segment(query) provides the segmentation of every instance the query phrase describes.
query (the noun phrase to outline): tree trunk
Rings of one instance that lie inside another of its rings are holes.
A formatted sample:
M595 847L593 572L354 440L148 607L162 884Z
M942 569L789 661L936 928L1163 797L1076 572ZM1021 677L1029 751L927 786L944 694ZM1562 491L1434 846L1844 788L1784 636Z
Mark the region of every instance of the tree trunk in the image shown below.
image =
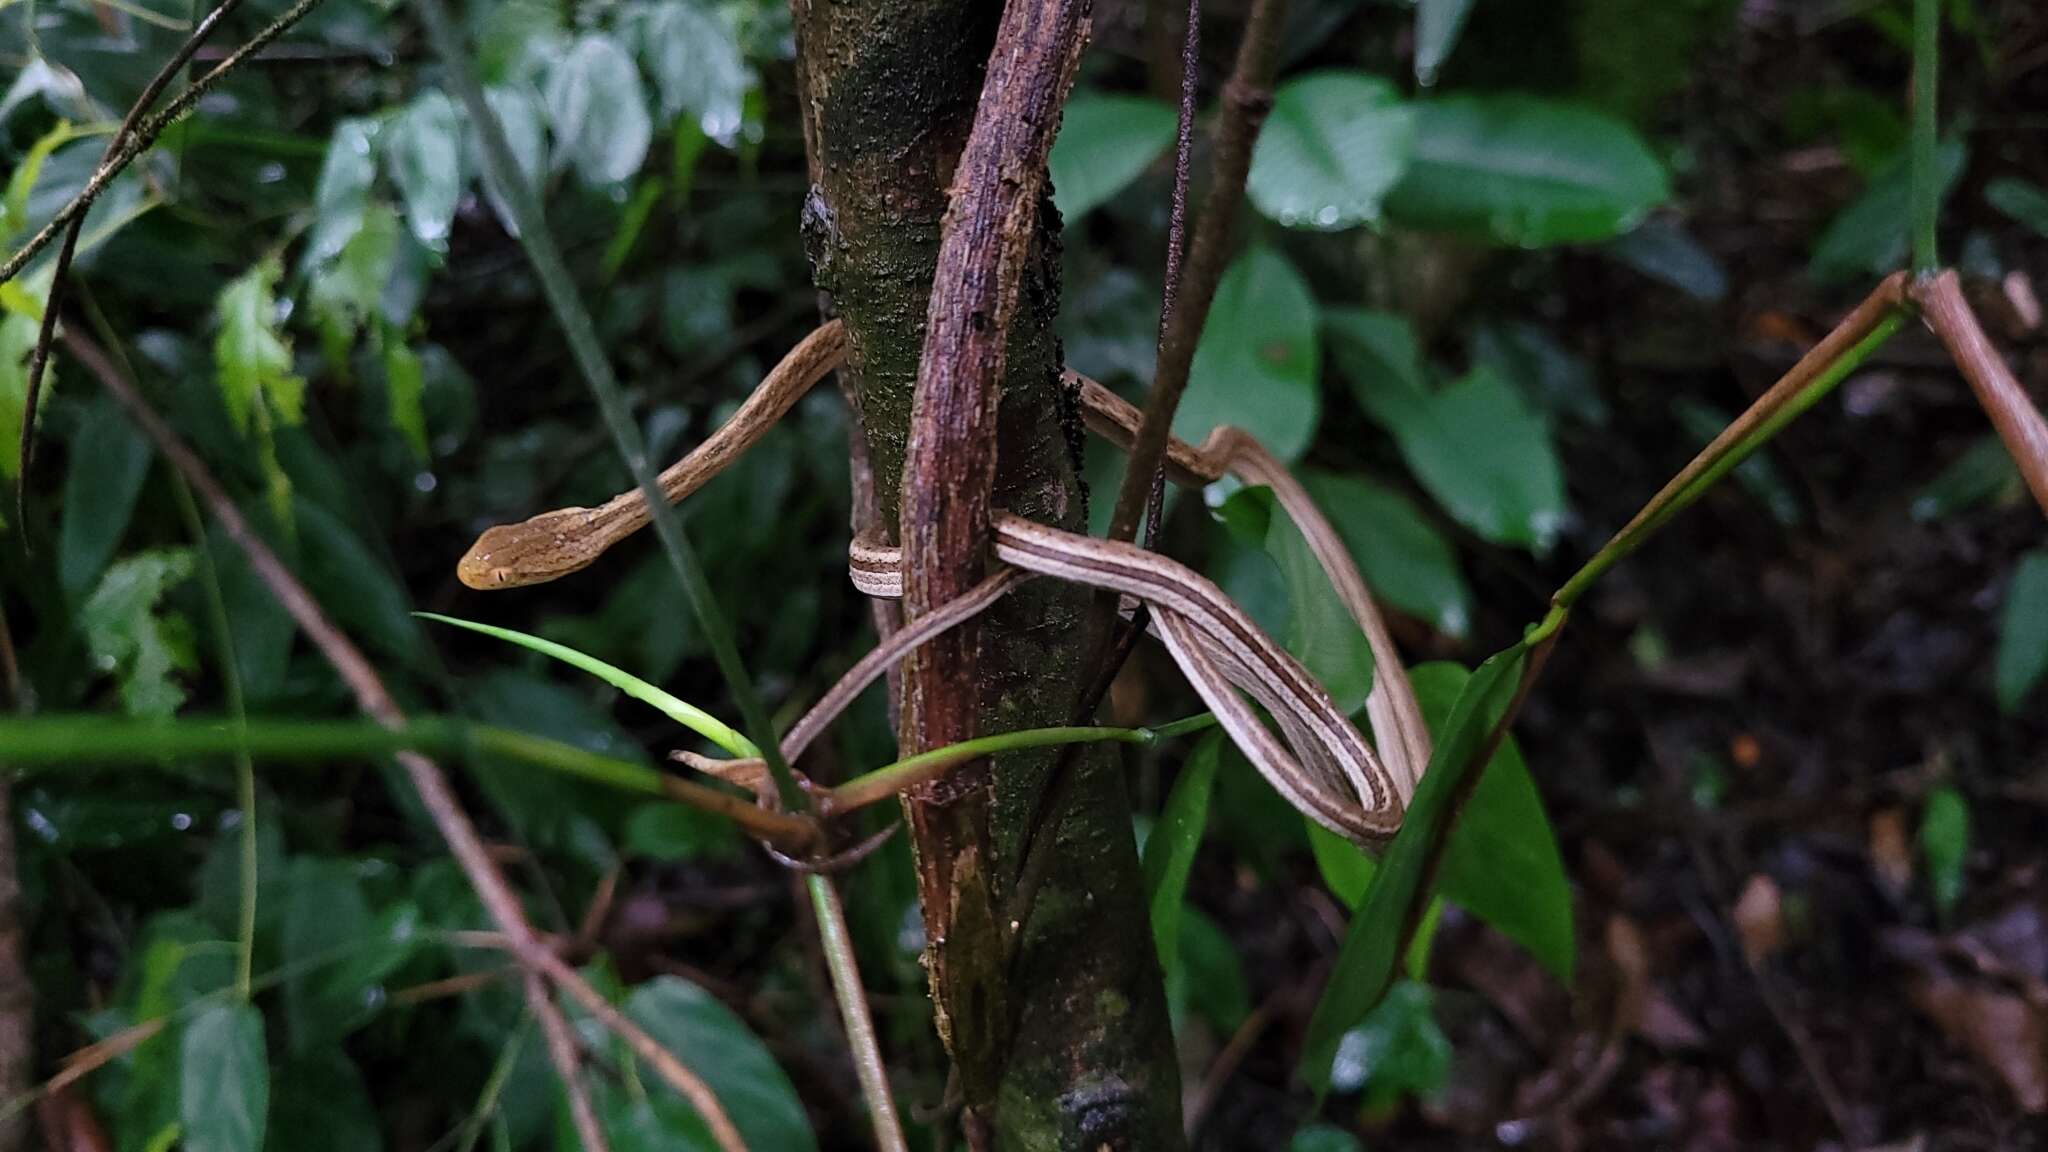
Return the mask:
M994 1122L996 1147L1008 1149L1171 1149L1183 1146L1178 1075L1127 804L1113 753L1086 756L1058 825L1058 852L1006 981L998 926L1026 828L1056 752L1011 754L959 775L934 794L907 801L927 930L927 964L945 1038L973 1111ZM870 455L877 522L896 524L908 432L947 190L972 121L1002 6L982 0L795 0L799 85L814 181L803 222L817 282L848 326L850 355L843 375ZM1047 198L1009 333L993 494L994 506L1076 530L1086 520L1074 456L1077 414L1058 383L1062 352L1053 329L1060 293L1058 221ZM981 732L1067 723L1081 682L1087 592L1041 579L1011 594L981 620L978 670Z

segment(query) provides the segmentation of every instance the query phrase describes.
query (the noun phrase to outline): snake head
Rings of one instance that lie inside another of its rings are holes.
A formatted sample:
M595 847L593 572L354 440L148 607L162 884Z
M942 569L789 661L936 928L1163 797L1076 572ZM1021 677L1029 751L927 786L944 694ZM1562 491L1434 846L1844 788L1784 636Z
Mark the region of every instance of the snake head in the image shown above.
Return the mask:
M603 551L602 545L594 544L582 530L587 525L592 510L581 508L565 508L548 512L516 524L493 526L481 534L457 564L458 580L471 589L490 591L549 582L586 567Z

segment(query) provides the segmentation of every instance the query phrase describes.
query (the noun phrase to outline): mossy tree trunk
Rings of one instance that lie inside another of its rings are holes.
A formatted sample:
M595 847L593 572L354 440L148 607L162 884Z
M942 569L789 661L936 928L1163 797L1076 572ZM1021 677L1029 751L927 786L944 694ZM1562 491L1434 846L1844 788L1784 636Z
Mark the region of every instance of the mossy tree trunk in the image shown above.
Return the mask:
M995 1146L1008 1149L1180 1148L1180 1088L1126 798L1113 754L1087 756L1057 822L1057 856L1028 921L1014 965L1003 964L1003 911L1027 829L1056 752L1006 755L905 803L917 853L935 1001L972 1113L993 1125ZM849 327L850 360L843 374L867 445L878 523L896 524L928 303L954 166L971 128L1002 6L987 0L795 0L800 95L815 185L803 220L817 284ZM1058 382L1062 353L1054 328L1060 297L1058 218L1046 199L1010 327L997 429L994 506L1075 530L1084 526L1083 495L1073 456L1074 413ZM1087 593L1041 579L1008 596L981 621L977 677L982 732L1066 723L1083 676Z

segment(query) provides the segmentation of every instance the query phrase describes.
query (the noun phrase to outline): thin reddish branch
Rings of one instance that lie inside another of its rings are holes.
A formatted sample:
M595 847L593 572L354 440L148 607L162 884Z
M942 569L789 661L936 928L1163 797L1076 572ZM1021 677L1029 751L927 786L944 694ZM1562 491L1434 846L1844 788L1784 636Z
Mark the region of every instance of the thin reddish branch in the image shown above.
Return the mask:
M1920 305L1924 319L1957 364L2016 464L2038 505L2048 515L2048 424L1988 338L1961 291L1955 271L1949 270L1915 282L1910 295Z
M489 915L498 924L520 966L551 978L657 1068L666 1081L694 1104L725 1152L745 1152L744 1142L704 1083L614 1009L537 936L521 905L436 762L416 752L394 754ZM198 457L146 402L97 345L69 329L62 337L67 347L186 480L271 593L341 677L366 715L388 728L403 728L405 716L361 651L328 618L312 596L255 531ZM560 1008L540 983L527 982L528 1004L545 1029L568 1029ZM571 1100L572 1112L590 1110L577 1064L556 1067ZM587 1152L603 1152L602 1132L584 1135Z
M900 516L905 585L904 616L910 623L975 588L985 574L996 451L996 417L1011 321L1035 242L1048 153L1089 27L1091 0L1010 0L999 25L972 128L954 173L929 302L904 472ZM1007 1013L1003 991L1003 937L995 907L988 816L990 799L985 766L975 766L918 789L904 805L918 855L919 886L930 949L929 970L940 1025L973 1106L992 1101ZM975 669L979 629L970 620L917 650L903 671L902 745L911 754L973 737L982 700Z

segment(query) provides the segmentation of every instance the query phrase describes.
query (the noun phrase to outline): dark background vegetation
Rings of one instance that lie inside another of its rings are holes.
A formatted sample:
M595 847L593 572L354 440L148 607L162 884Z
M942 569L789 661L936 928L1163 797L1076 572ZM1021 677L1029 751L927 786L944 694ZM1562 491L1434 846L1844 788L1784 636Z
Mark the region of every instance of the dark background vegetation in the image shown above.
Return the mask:
M1541 879L1505 868L1491 882L1521 930L1447 907L1426 962L1357 1033L1336 1092L1317 1108L1293 1071L1347 914L1294 815L1226 753L1184 912L1172 998L1198 1147L2035 1147L2048 1100L2048 712L2036 681L2048 650L2048 574L2039 519L1941 350L1915 326L1588 599L1517 731L1550 824L1527 835L1570 881L1568 906L1535 906ZM1579 119L1498 145L1625 170L1601 150L1618 141L1669 185L1609 186L1577 232L1540 204L1451 220L1427 190L1369 188L1339 231L1308 231L1248 208L1180 431L1238 421L1310 472L1415 659L1477 662L1539 616L1548 592L1905 253L1906 4L1849 0L1478 0L1432 88L1417 85L1415 10L1398 4L1295 0L1282 83L1320 70L1378 79L1288 123L1312 143L1342 129L1364 93L1391 106L1535 96ZM561 665L409 617L415 606L533 631L619 665L730 718L721 683L650 540L545 589L479 596L454 582L453 563L480 528L628 487L412 15L365 0L329 0L280 48L222 88L94 211L67 318L108 346L214 467L412 708L470 715L653 764L687 735ZM471 4L468 25L514 141L545 157L548 216L661 461L701 439L818 318L798 222L807 186L785 7L770 0L553 3ZM574 1145L511 980L441 983L503 962L445 940L483 916L391 767L370 760L261 766L258 973L265 973L270 1148L441 1149L474 1112L501 1149ZM712 818L486 762L463 785L543 927L568 934L599 908L582 961L670 1009L685 1051L734 1053L778 1146L864 1147L867 1130L798 886ZM21 523L9 510L0 586L28 707L46 713L219 714L226 708L198 549L216 568L252 715L346 715L345 692L217 534L195 542L166 469L78 368L59 356ZM234 940L239 818L225 761L25 776L11 797L39 1080L72 1050L223 987ZM845 580L847 414L824 388L684 512L762 688L786 724L873 640L865 605ZM1945 254L2036 398L2048 369L2038 283L2048 260L2048 11L2026 0L1957 0L1944 6ZM1130 394L1150 373L1170 181L1158 156L1172 130L1143 4L1103 1L1054 172L1067 214L1064 330L1069 361ZM43 0L0 7L4 245L11 250L85 180L104 140L52 134L116 118L181 36L117 4ZM907 851L900 841L845 878L864 972L903 1099L935 1104L946 1070L929 1020ZM181 1114L181 1053L166 1037L67 1090L121 1149L157 1148ZM1165 538L1286 634L1287 582L1265 554L1182 497ZM0 457L9 479L36 269L0 296ZM1357 331L1412 333L1425 403L1456 393L1427 432L1371 398L1388 349ZM1167 661L1143 652L1111 698L1111 723L1157 722L1195 706ZM885 702L872 693L808 767L830 780L893 758ZM671 1148L702 1138L686 1108L634 1110L631 1082L609 1097L613 1124ZM1127 755L1143 833L1188 755L1183 745ZM1226 73L1242 11L1219 0L1205 14L1203 107ZM1091 455L1099 524L1116 472ZM223 43L282 8L264 0ZM1318 188L1279 171L1264 191ZM501 1062L496 1111L477 1102Z

